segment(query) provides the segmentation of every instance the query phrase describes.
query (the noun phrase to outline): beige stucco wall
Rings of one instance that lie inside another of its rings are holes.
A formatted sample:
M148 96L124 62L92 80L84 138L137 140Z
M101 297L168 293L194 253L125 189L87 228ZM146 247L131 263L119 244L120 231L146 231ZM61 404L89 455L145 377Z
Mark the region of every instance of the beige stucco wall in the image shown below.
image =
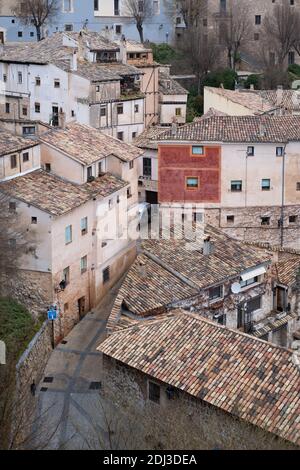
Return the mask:
M4 156L0 157L0 180L3 179L3 180L8 179L23 173L36 169L40 167L40 146L37 146L25 149L20 152L14 152ZM11 155L16 155L17 164L16 168L11 168ZM23 154L29 153L29 162L23 162Z
M254 115L255 113L250 109L246 107L232 101L227 98L215 93L206 87L204 87L204 113L208 112L211 107L219 111L227 114L233 116Z

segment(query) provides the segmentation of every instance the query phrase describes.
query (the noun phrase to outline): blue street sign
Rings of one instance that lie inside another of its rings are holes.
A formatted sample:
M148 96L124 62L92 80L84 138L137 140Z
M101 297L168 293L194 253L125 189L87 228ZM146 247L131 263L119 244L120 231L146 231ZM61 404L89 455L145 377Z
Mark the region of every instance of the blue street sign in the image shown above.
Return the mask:
M48 320L53 321L57 319L57 310L48 310Z

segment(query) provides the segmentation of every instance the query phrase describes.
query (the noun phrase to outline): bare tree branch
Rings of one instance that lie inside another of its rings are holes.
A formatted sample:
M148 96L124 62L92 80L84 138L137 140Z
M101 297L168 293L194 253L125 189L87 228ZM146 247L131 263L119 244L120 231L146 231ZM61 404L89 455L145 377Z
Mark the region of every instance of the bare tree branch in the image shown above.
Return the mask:
M26 0L26 2L20 2L18 1L13 9L13 12L19 19L24 25L32 25L36 28L37 38L39 42L42 38L42 27L47 23L45 22L51 23L57 16L59 12L59 0Z
M153 2L149 2L149 0L124 0L124 11L125 15L129 16L134 18L136 25L137 29L139 33L141 43L145 42L144 41L144 24L145 20L150 18L154 15L153 6Z

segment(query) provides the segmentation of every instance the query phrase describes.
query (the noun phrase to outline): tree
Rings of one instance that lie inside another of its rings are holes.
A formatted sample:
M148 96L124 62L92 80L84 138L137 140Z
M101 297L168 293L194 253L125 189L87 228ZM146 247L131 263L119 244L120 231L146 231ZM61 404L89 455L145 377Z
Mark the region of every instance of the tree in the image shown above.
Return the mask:
M39 42L42 38L42 27L47 23L45 22L51 23L56 17L59 11L59 0L26 0L26 2L20 2L18 1L16 5L13 9L13 13L19 18L20 22L27 26L28 25L32 25L36 28L37 38Z
M178 5L178 14L181 15L185 23L187 29L194 26L198 25L200 17L207 16L205 15L207 0L179 0Z
M220 39L221 45L225 46L227 53L228 61L228 65L232 70L236 70L236 65L239 59L239 55L240 51L250 38L251 28L249 10L246 6L237 5L237 0L235 0L231 6L230 10L221 14L219 28L220 26Z
M141 43L145 42L144 41L144 24L145 20L152 17L154 13L152 3L147 0L125 0L124 5L124 13L128 16L133 17L136 24L137 29L139 33Z

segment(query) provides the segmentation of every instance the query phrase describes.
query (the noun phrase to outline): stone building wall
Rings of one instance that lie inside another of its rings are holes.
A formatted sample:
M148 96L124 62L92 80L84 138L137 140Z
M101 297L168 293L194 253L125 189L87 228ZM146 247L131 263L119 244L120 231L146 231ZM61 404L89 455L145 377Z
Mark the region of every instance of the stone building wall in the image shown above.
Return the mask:
M36 318L40 316L45 319L47 314L47 311L53 300L52 295L52 278L50 273L44 273L36 271L22 270L18 270L18 274L16 276L6 277L0 285L0 295L6 297L11 297L13 298L25 306L32 314Z
M205 222L223 230L229 236L243 241L252 242L260 242L269 243L272 245L281 245L281 229L278 225L281 215L281 207L257 207L237 208L205 209ZM283 238L283 246L300 249L300 204L293 206L285 206L284 211ZM261 217L270 217L270 225L261 225ZM289 219L290 216L296 216L296 223L290 223ZM227 216L234 216L234 222L227 222Z
M130 449L175 450L186 450L195 449L199 450L228 449L244 450L249 449L289 449L294 448L292 444L286 442L275 436L247 423L235 418L231 415L206 404L178 390L172 400L168 399L166 392L167 385L152 380L161 386L161 397L160 404L150 401L147 397L148 377L138 371L125 366L104 355L103 362L104 369L103 396L106 401L111 399L119 414L117 418L119 431L126 433L133 423L134 435Z

